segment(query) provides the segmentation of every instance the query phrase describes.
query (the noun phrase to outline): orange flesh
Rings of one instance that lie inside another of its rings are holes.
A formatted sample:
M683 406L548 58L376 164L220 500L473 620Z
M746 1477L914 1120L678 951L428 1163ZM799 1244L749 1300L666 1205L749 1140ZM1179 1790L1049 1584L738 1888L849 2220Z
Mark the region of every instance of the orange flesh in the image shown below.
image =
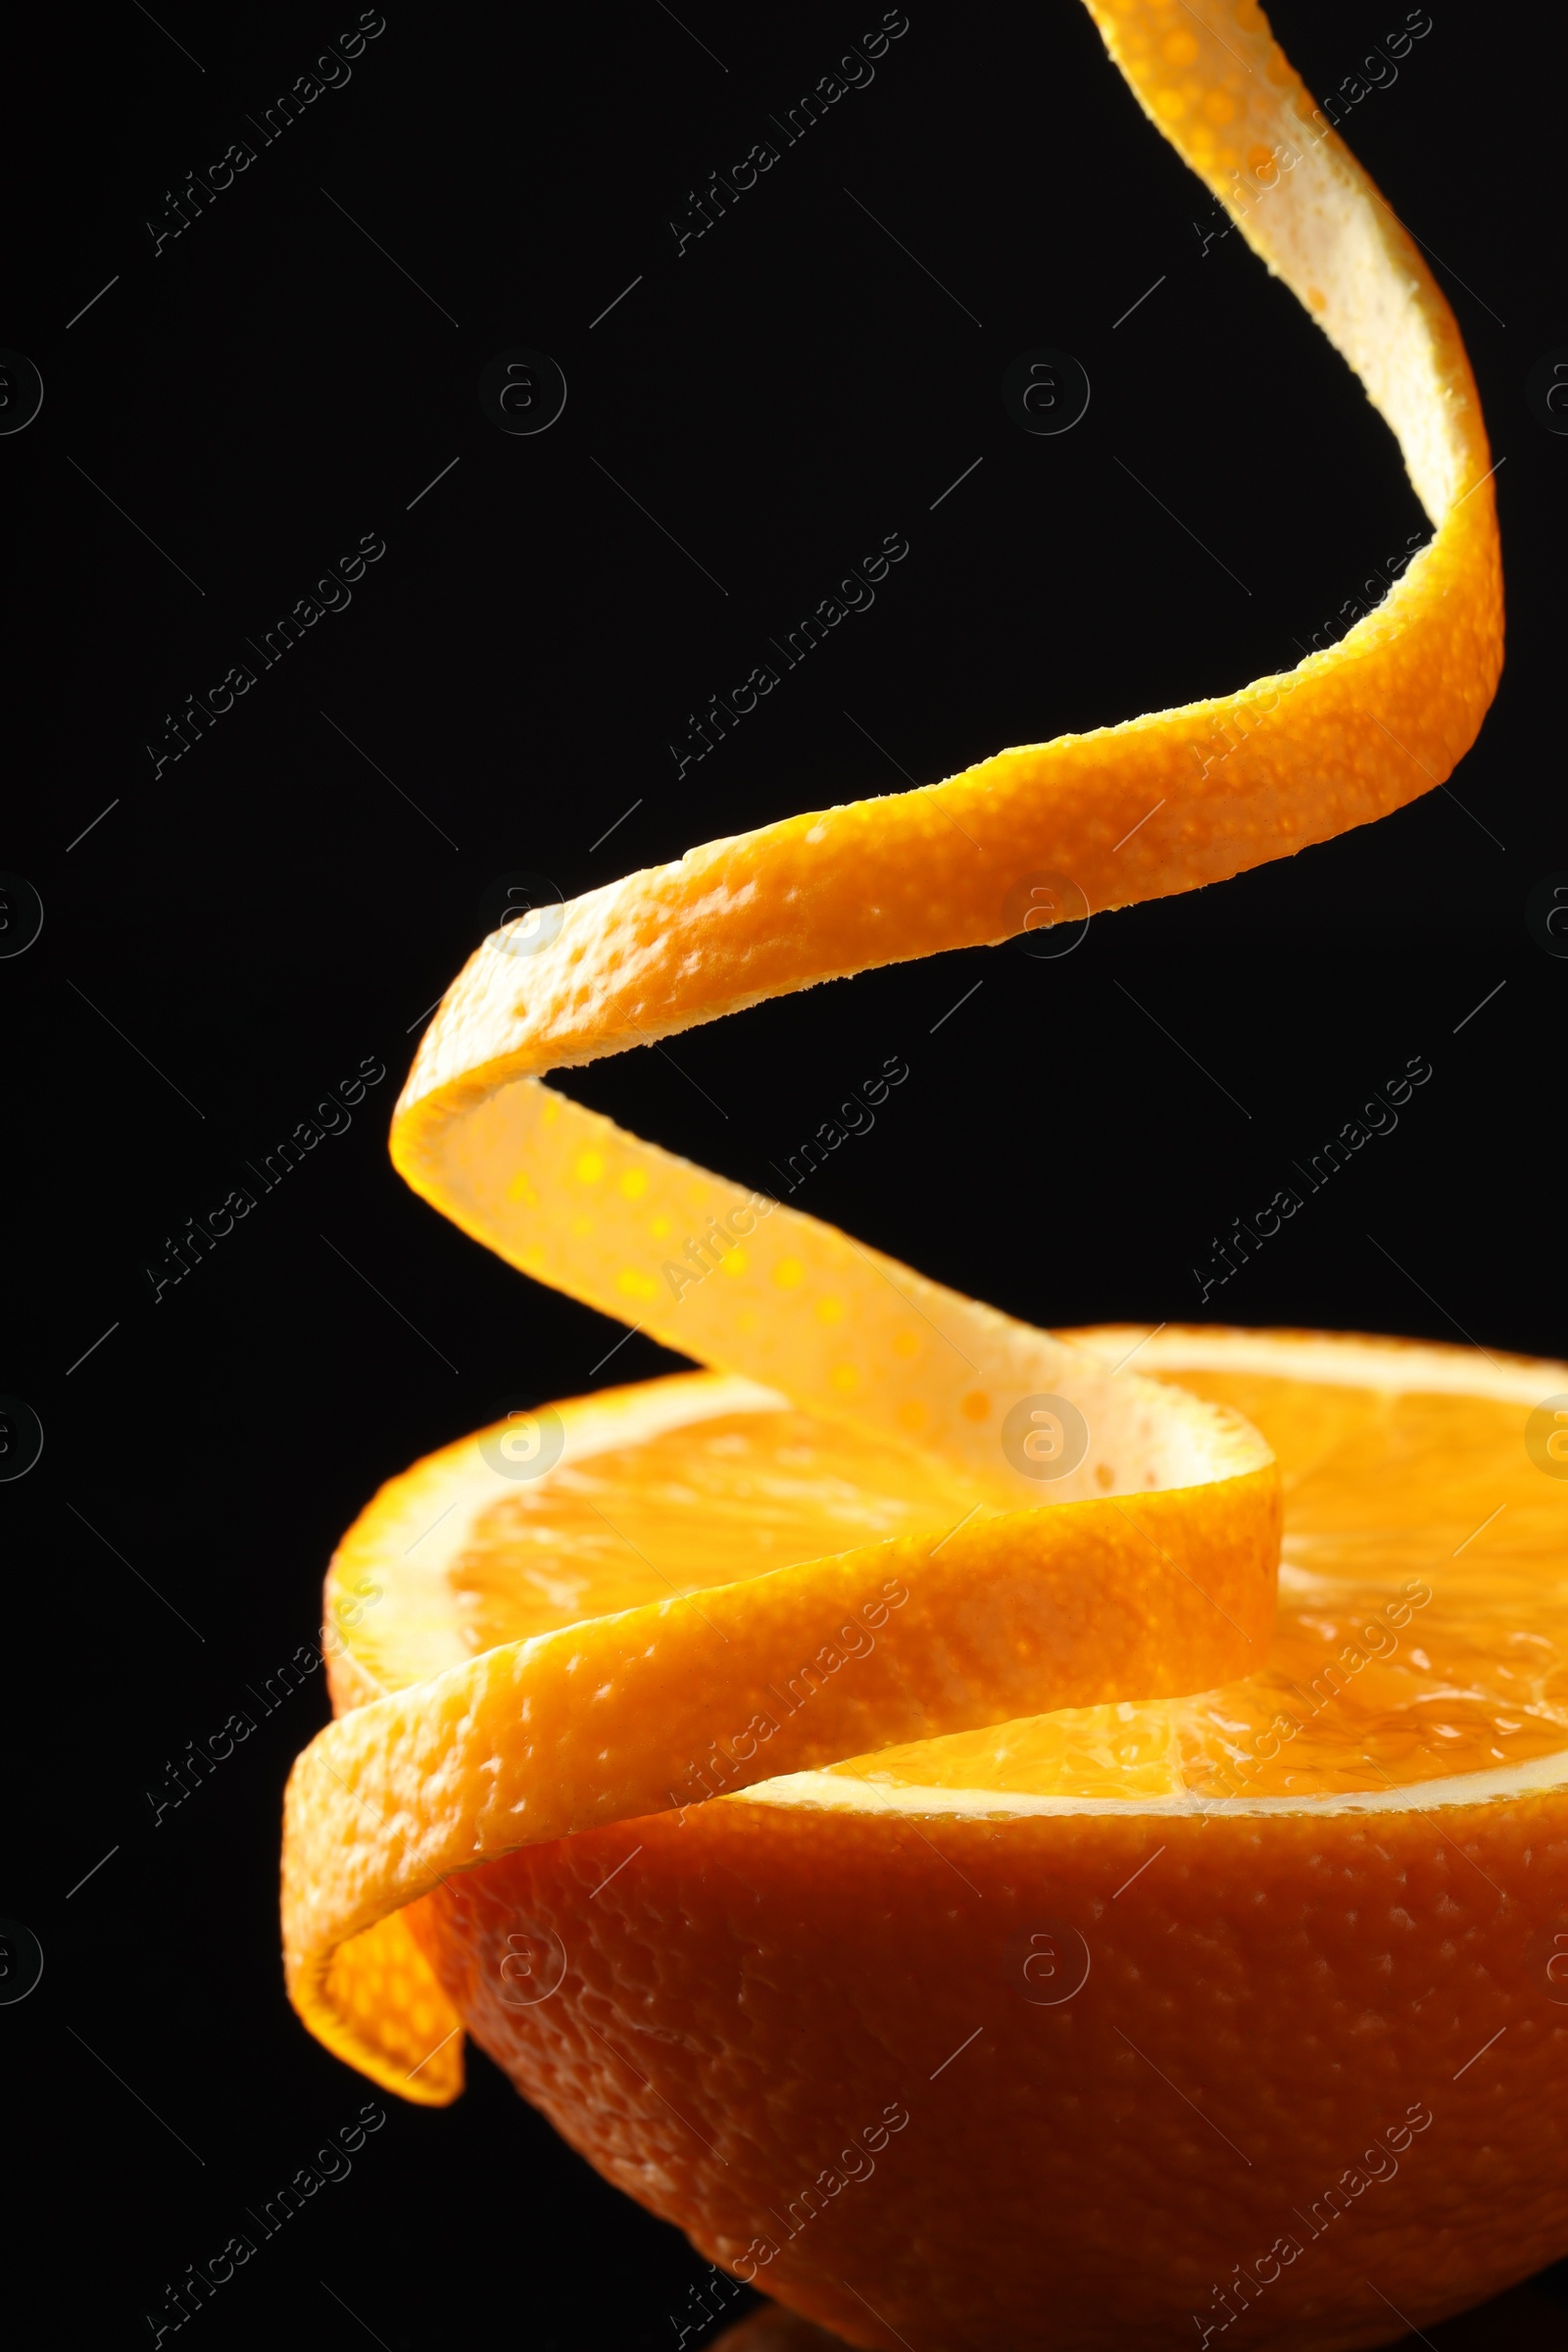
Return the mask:
M1265 1668L1247 1680L1193 1698L1076 1710L901 1749L831 1770L875 1772L908 1784L1116 1799L1189 1789L1203 1797L1284 1797L1412 1785L1568 1750L1568 1520L1562 1491L1541 1476L1520 1443L1521 1408L1480 1397L1392 1396L1370 1411L1364 1394L1274 1379L1183 1371L1183 1387L1236 1403L1269 1435L1284 1469L1286 1514L1279 1609Z
M512 1491L485 1512L448 1573L462 1605L466 1638L474 1651L651 1600L669 1588L682 1593L732 1582L742 1561L755 1571L795 1565L895 1536L930 1531L933 1541L964 1515L973 1497L939 1465L795 1411L723 1415L600 1455L572 1471Z
M1568 1600L1563 1495L1530 1461L1519 1440L1520 1406L1479 1396L1402 1395L1369 1402L1364 1392L1255 1375L1183 1371L1183 1388L1239 1406L1271 1440L1285 1475L1286 1527L1279 1606L1266 1666L1247 1680L1188 1698L1069 1709L886 1750L827 1768L845 1778L1049 1796L1119 1798L1173 1793L1273 1797L1409 1785L1568 1749ZM931 1464L792 1411L722 1415L604 1455L505 1495L481 1516L448 1572L474 1651L658 1597L730 1583L738 1558L779 1567L922 1528L938 1538L968 1508L965 1493Z

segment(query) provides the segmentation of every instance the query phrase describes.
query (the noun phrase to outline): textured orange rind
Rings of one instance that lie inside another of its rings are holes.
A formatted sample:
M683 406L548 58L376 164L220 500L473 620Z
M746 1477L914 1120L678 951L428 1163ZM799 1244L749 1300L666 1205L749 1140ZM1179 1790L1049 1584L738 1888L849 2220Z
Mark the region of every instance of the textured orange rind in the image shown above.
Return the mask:
M1277 1487L1267 1449L1232 1416L1089 1359L808 1219L641 1142L539 1083L540 1073L624 1050L829 978L1008 936L1022 925L1019 887L1042 869L1069 876L1096 911L1202 886L1376 818L1445 779L1474 739L1501 666L1501 592L1491 469L1478 400L1456 326L1416 247L1310 100L1250 3L1089 0L1107 46L1146 110L1354 368L1396 435L1436 535L1374 612L1293 671L1184 709L998 756L938 786L792 818L574 900L531 957L503 934L471 957L424 1037L394 1119L393 1158L415 1189L510 1262L710 1365L762 1384L813 1412L943 1456L973 1487L976 1518L935 1552L906 1544L893 1566L916 1601L888 1670L814 1718L796 1765L1055 1705L1084 1690L1130 1697L1210 1686L1236 1670L1235 1642L1265 1611L1277 1544ZM291 1996L318 2036L389 2088L437 2104L461 2086L461 2028L399 1912L451 1870L665 1803L671 1760L715 1730L836 1602L848 1570L841 1558L753 1577L708 1596L727 1627L721 1653L676 1602L622 1612L452 1665L412 1690L365 1699L308 1748L290 1784L284 1857L285 1956ZM1047 1392L1083 1408L1093 1446L1047 1508L1004 1457L1000 1422L1013 1400ZM1157 1518L1160 1556L1235 1601L1232 1614L1186 1600L1125 1529L1117 1493ZM652 1236L712 1232L727 1245L700 1283L668 1286ZM1085 1617L1058 1606L1076 1569ZM983 1592L990 1625L971 1639L968 1621Z

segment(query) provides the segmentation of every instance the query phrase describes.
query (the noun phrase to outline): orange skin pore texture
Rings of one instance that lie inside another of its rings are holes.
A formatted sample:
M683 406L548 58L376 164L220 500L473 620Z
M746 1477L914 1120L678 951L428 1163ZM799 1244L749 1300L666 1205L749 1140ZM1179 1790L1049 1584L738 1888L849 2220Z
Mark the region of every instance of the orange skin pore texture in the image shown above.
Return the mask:
M1404 2333L1364 2280L1426 2326L1559 2257L1568 2241L1568 2012L1540 1998L1523 1921L1568 1904L1568 1806L1560 1795L1424 1817L1412 1811L1360 1822L1244 1818L896 1821L721 1802L525 1852L453 1881L414 1913L416 1933L479 2043L601 2173L687 2231L705 2254L858 2345L963 2352L1059 2343L1086 2352L1197 2340L1192 2314L1223 2324L1210 2290L1287 2237L1299 2245L1230 2340L1304 2348L1373 2345ZM1087 1984L1060 2007L1028 2001L1015 1950L1045 1920L1079 1931L1092 1956ZM500 1963L549 1931L566 1955L560 1995L523 2007ZM860 2170L850 2143L896 2102L910 2120L874 2158L876 2173L788 2212L827 2168L839 2181ZM1416 2105L1433 2118L1401 2150L1382 2137Z

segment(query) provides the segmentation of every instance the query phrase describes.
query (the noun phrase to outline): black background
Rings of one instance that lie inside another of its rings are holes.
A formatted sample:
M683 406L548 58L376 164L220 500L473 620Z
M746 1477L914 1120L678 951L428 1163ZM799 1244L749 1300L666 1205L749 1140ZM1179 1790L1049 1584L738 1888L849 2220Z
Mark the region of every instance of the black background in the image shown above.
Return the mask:
M156 1829L145 1791L314 1632L331 1544L381 1480L488 1416L498 1394L582 1391L617 1328L511 1273L423 1207L392 1174L384 1130L423 1015L477 941L485 886L520 867L572 894L774 816L936 778L996 750L1183 702L1283 666L1422 520L1391 438L1337 357L1235 235L1200 252L1209 199L1142 118L1081 9L923 8L875 73L678 259L667 220L880 20L880 9L446 11L394 7L342 86L265 149L247 125L356 14L191 13L170 0L14 33L6 79L9 285L0 337L42 370L43 412L0 452L10 552L11 794L3 861L43 895L42 937L0 972L9 1063L10 1297L0 1381L43 1418L43 1459L0 1499L7 1553L9 1866L0 1905L43 1940L43 1984L0 2021L12 2095L18 2342L149 2341L142 2314L357 2111L368 2088L309 2039L282 1999L274 1910L279 1794L291 1756L325 1717L318 1677ZM824 1170L813 1208L933 1275L1041 1324L1193 1317L1209 1243L1417 1054L1435 1073L1401 1118L1208 1304L1208 1314L1564 1350L1551 1093L1568 972L1526 935L1529 890L1568 860L1558 703L1567 447L1525 405L1528 368L1567 338L1557 105L1566 43L1550 20L1434 0L1434 28L1346 126L1351 145L1444 266L1494 439L1510 603L1508 670L1480 743L1453 781L1385 823L1208 892L1100 919L1065 959L979 950L816 991L572 1078L570 1089L646 1134L755 1184L889 1054L911 1065L883 1118ZM354 2165L202 2315L203 2340L443 2342L471 2296L502 2298L508 2341L593 2350L665 2344L702 2265L677 2236L598 2180L475 2055L466 2098L445 2114L397 2106ZM876 597L681 781L667 744L892 531L910 546ZM353 1119L156 1306L144 1270L367 1055L388 1070ZM355 591L176 763L144 749L367 532L387 543ZM1332 88L1405 12L1287 0L1273 22L1311 87ZM1094 385L1089 415L1063 438L1026 437L999 398L1006 363L1040 343L1075 353ZM507 437L479 410L480 369L513 345L553 354L570 394L548 434ZM240 135L258 160L156 256L145 220ZM33 2269L27 2249L69 2211L76 2256ZM638 1379L675 1361L634 1338L612 1370Z

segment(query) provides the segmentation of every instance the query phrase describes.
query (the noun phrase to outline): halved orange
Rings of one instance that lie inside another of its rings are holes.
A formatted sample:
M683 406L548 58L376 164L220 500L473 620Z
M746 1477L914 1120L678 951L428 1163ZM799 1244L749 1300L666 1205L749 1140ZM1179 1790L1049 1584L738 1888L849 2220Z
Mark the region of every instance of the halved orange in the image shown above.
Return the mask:
M1100 910L1216 880L1375 817L1446 778L1475 736L1499 671L1502 621L1491 465L1458 330L1412 242L1311 103L1250 0L1091 0L1108 46L1141 102L1346 355L1396 434L1436 534L1374 613L1288 675L1099 733L1004 753L942 784L722 840L487 940L448 993L396 1108L392 1153L413 1187L513 1264L659 1338L709 1370L551 1409L447 1449L384 1491L346 1543L330 1589L339 1720L307 1748L290 1783L283 1869L290 1994L315 2033L383 2084L435 2104L457 2093L465 2022L605 2167L735 2267L749 2260L761 2191L786 2199L816 2131L904 2133L885 2114L917 2096L932 2127L858 2251L859 2284L822 2271L833 2229L770 2257L769 2284L860 2342L1045 2342L1040 2282L1070 2302L1085 2343L1155 2326L1217 2243L1169 2178L1215 2186L1132 2062L1172 2082L1236 2073L1236 2121L1288 2171L1283 2102L1314 2159L1354 2121L1350 2055L1390 2093L1423 2005L1445 2054L1478 2006L1442 1977L1465 1906L1425 1820L1456 1807L1442 1840L1544 1933L1560 1889L1554 1698L1518 1702L1507 1623L1547 1643L1551 1595L1529 1572L1467 1596L1434 1654L1475 1687L1450 1753L1365 1662L1352 1689L1387 1701L1364 1761L1313 1713L1288 1733L1253 1721L1318 1639L1290 1601L1271 1651L1281 1478L1309 1441L1366 1543L1366 1607L1393 1611L1384 1541L1426 1541L1396 1474L1405 1446L1435 1480L1454 1423L1396 1400L1460 1396L1505 1482L1523 1409L1551 1367L1477 1368L1425 1352L1250 1341L1227 1373L1179 1335L1106 1354L1022 1326L785 1206L652 1148L540 1083L541 1076L870 965L1004 939L1035 919L1042 868ZM1558 2080L1556 2031L1520 2014L1501 2081L1514 2156L1487 2157L1516 2199L1507 2227L1464 2225L1442 2183L1482 2178L1448 2156L1425 2204L1384 2196L1391 2293L1464 2298L1562 2236L1542 2085ZM1351 2314L1331 2254L1264 2281L1286 2341L1371 2342L1384 2323ZM1079 1946L1129 1999L1161 1964L1186 1985L1133 2010L1153 2047L1102 2047L1083 2001L1035 2001ZM1126 2277L1127 2183L1150 2214L1192 2224L1161 2287ZM912 2092L883 2079L897 2056L972 1995L979 2022ZM1157 1950L1102 1879L1172 1857ZM1323 2055L1305 2070L1254 2051L1266 2000ZM1030 1943L974 1980L972 1902ZM1377 1461L1386 1517L1369 1525L1345 1432ZM1006 2200L1007 2177L1056 2197L1068 2236ZM611 2087L629 2068L692 2142ZM1516 1930L1488 1916L1473 1932L1488 1971ZM762 1973L733 1969L749 1923L769 1937ZM1097 2128L1120 2149L1116 2183L1084 2135ZM1234 1373L1263 1436L1228 1403ZM1233 2219L1262 2220L1240 2180ZM882 2082L884 2122L858 2116Z
M727 1793L792 1728L856 1705L856 1686L901 1666L911 1609L881 1566L939 1543L963 1497L886 1448L719 1375L650 1384L564 1411L578 1433L553 1471L512 1483L468 1440L394 1481L346 1539L328 1585L329 1617L350 1622L335 1672L345 1701L385 1687L429 1704L431 1668L582 1624L598 1607L724 1624L737 1550L760 1551L759 1583L839 1546L857 1571L762 1705L780 1732L759 1740L755 1718L711 1712L667 1808L456 1872L401 1915L450 2012L585 2157L731 2271L858 2343L921 2352L1160 2344L1254 2313L1250 2341L1308 2348L1387 2341L1517 2279L1568 2249L1568 1491L1526 1447L1530 1416L1568 1393L1568 1366L1385 1341L1196 1329L1077 1335L1107 1365L1126 1355L1212 1402L1244 1407L1277 1453L1287 1505L1277 1620L1249 1672L1196 1695L1077 1706L900 1745ZM389 2084L414 2097L454 2047L436 2019Z
M790 1407L782 1396L719 1374L681 1376L564 1404L453 1445L385 1488L345 1541L329 1580L330 1674L340 1719L299 1758L289 1788L284 1918L294 2000L321 2038L389 2088L436 2104L462 2082L454 2023L411 1940L402 1908L446 1874L516 1848L694 1801L718 1786L736 1787L890 1740L1013 1717L1025 1708L1202 1688L1265 1652L1273 1613L1279 1484L1267 1446L1240 1417L1035 1335L1061 1416L1087 1407L1096 1435L1085 1460L1054 1483L1080 1495L1048 1508L1017 1506L1034 1482L1001 1458L988 1478Z

